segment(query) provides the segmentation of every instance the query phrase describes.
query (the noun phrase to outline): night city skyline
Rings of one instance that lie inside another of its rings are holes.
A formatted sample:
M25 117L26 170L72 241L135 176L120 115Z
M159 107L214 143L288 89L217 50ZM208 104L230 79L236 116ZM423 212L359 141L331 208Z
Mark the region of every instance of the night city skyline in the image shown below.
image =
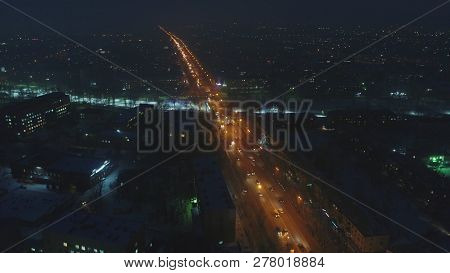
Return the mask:
M0 0L0 122L0 251L7 253L291 253L300 254L341 253L445 253L450 249L450 25L450 1L329 1L157 1L38 1L20 0L12 2ZM324 267L323 257L304 256L294 267Z
M206 1L202 0L190 1L135 1L131 4L121 1L110 1L102 0L92 1L82 0L77 2L46 0L38 2L27 0L14 1L15 6L61 31L69 31L73 33L91 33L100 31L113 32L133 32L146 33L148 29L158 25L173 26L199 24L226 24L235 23L256 25L263 24L284 26L295 25L345 26L374 26L378 27L399 26L438 5L445 1L432 0L432 1L409 0L390 1L384 0L372 2L349 0L339 2L328 0L315 2L307 1L285 0L279 2L250 0L246 1ZM0 23L10 26L8 30L32 33L41 33L42 29L10 9L2 9ZM437 11L435 15L424 19L420 24L438 29L448 28L449 24L446 18L449 10L443 9Z

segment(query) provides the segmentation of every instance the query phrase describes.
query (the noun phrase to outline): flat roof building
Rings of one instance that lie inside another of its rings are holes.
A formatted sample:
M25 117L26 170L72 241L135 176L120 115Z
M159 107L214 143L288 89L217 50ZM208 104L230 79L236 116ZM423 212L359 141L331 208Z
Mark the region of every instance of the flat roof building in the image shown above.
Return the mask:
M195 173L200 214L208 239L212 241L216 246L235 242L236 222L236 210L232 200L220 168L216 158L213 155L201 157L194 162Z
M74 200L71 195L47 191L45 188L39 185L21 186L17 183L11 182L12 185L2 185L5 183L0 183L0 213L0 245L3 250L8 249L13 252L37 252L42 249L39 242L40 238L39 234L20 244L10 249L9 248L29 235L40 227L53 221L62 216L67 209L72 205Z
M111 168L111 161L101 158L86 156L80 156L69 154L47 153L23 158L13 163L11 167L13 177L22 181L45 184L51 189L74 192L82 192L92 187L101 181L109 172Z
M47 190L34 190L32 186L30 187L22 187L9 191L0 198L0 218L3 221L11 221L28 226L36 226L43 223L56 213L62 209L66 204L70 203L71 198L69 195L46 191Z
M143 223L122 217L112 216L108 216L79 212L65 219L44 232L43 241L44 252L66 252L95 253L111 252L115 253L132 252L142 252L144 246Z
M70 97L62 92L55 92L27 100L9 104L0 109L0 128L4 129L11 134L17 136L26 136L32 134L38 129L43 128L49 124L53 123L69 114Z
M350 248L360 252L385 252L387 249L389 244L390 238L386 230L381 223L383 219L377 216L372 214L359 206L348 201L341 201L336 204L332 213L336 218L338 224L343 233L347 237L346 241Z

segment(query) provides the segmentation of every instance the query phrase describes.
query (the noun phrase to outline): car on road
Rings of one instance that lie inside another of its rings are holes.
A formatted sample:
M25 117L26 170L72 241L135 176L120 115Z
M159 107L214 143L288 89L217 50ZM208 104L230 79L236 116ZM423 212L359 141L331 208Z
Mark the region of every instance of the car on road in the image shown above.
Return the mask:
M284 191L286 191L286 188L281 184L279 180L275 180L275 182L279 185L277 186L281 186L279 187Z
M299 244L297 245L301 252L304 253L308 252L307 248L301 243L297 243Z
M286 229L282 229L278 227L276 227L275 230L276 233L279 238L287 238L289 237L289 233Z
M276 211L274 213L274 218L276 219L280 218L280 214Z

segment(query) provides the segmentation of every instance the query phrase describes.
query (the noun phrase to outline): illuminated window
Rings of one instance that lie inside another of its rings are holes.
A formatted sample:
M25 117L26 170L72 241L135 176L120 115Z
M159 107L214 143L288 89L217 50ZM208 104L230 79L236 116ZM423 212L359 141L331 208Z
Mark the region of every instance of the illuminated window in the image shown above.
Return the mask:
M82 245L81 248L81 250L85 251L86 250L85 246Z
M63 242L63 246L65 247L69 247L68 246L67 242Z
M77 249L81 248L79 246L79 245L76 244L75 247Z
M100 253L104 253L104 251L102 250L100 250Z

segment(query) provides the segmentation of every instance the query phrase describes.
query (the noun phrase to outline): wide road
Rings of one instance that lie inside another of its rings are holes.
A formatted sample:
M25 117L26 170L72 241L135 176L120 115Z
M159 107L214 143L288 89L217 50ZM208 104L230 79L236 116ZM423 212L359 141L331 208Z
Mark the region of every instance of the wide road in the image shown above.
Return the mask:
M289 190L284 186L276 182L275 177L277 170L282 171L276 166L268 165L260 156L266 151L257 146L251 148L245 145L247 137L251 132L243 119L233 118L226 116L221 116L218 120L221 129L225 151L230 162L233 162L236 172L241 174L241 188L246 191L245 202L241 203L250 210L256 206L260 206L263 210L259 210L265 220L264 230L273 238L277 247L277 251L293 251L297 252L312 251L319 252L321 249L312 237L308 235L302 221L298 216L297 208L292 204L291 197L287 192Z
M196 57L182 40L174 34L166 30L160 26L160 29L169 37L177 52L181 62L183 65L183 70L186 76L185 83L189 86L188 95L203 98L211 97L220 95L216 91L217 88L214 81L201 64Z
M179 37L161 27L162 31L170 38L187 73L187 83L191 91L196 97L207 98L216 115L216 121L223 150L223 168L229 191L233 197L240 221L250 244L254 251L267 252L273 251L282 252L320 252L324 249L319 245L306 227L304 220L299 215L297 190L281 183L276 178L277 172L283 171L275 164L263 159L260 154L267 152L257 147L249 150L246 137L252 134L250 127L246 122L231 115L221 105L222 97L214 81L187 46Z

